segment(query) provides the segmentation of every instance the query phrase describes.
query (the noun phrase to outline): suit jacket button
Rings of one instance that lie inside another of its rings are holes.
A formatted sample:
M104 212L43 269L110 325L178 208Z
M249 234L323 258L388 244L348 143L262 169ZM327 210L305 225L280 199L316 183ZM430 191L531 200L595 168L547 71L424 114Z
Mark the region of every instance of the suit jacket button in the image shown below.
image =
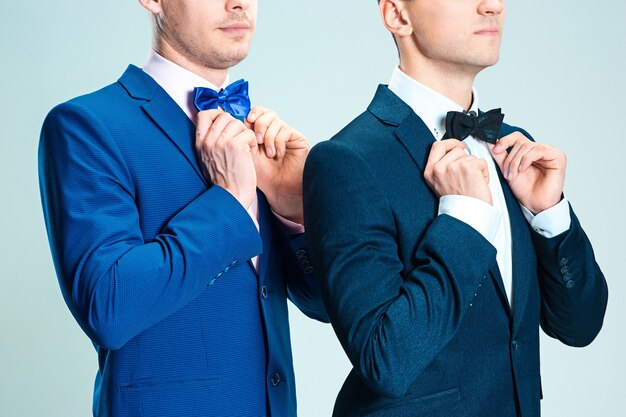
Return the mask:
M566 283L566 288L570 289L574 287L575 285L575 281L571 280L568 280Z
M513 350L517 351L519 349L519 345L517 341L518 340L513 340L512 342L512 346Z
M562 275L563 274L567 274L569 271L569 267L567 266L563 266L565 267L562 267L560 271Z
M563 280L566 281L570 280L572 278L572 274L568 273L565 273L563 276Z
M271 377L271 382L272 386L277 387L280 382L280 376L278 373L274 373Z
M568 258L564 257L562 258L561 258L560 262L560 266L563 267L567 265L568 263Z
M263 299L267 299L268 297L268 290L266 286L264 284L261 289L261 292Z

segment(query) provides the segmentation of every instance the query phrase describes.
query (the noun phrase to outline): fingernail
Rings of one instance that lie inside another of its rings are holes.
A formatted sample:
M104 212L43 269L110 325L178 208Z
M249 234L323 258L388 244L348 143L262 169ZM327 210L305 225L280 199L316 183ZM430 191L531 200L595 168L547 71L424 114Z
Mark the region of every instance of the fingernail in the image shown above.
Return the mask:
M250 120L252 120L256 118L256 114L252 112L253 113L249 113L248 118Z
M256 133L256 135L258 143L263 143L263 135L260 133Z
M273 157L274 153L274 149L270 147L269 149L268 147L268 156Z

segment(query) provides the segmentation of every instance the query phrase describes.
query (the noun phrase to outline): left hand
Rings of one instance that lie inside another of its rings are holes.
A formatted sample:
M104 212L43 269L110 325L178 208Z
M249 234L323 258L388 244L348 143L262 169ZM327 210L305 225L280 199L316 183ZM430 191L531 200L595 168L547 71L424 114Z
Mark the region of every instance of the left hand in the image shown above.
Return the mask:
M515 132L500 139L496 145L489 145L490 151L518 201L535 215L554 206L560 202L563 190L566 166L566 155L557 149L547 145L535 143L519 132ZM507 148L512 148L507 155Z
M303 224L302 178L305 161L309 151L309 145L305 137L282 121L274 111L257 106L252 108L245 122L247 126L255 132L259 146L259 151L255 156L254 160L257 176L257 186L265 195L274 212L287 219L299 224Z

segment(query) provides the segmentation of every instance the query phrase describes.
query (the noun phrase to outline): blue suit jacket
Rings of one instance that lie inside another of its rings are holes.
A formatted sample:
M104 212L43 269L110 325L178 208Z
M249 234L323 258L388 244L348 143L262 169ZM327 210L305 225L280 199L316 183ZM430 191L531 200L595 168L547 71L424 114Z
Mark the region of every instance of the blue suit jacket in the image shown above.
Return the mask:
M323 321L326 316L308 261L304 236L288 236L277 222L264 197L259 191L260 235L246 210L225 189L206 183L193 151L195 128L186 115L153 79L132 65L117 82L93 93L54 107L43 124L39 153L41 195L52 253L65 301L98 352L99 368L96 379L93 411L95 416L264 416L296 416L296 403L286 300L289 296L305 314ZM248 260L260 254L260 270L258 274Z
M509 306L497 264L495 248L469 225L447 215L437 216L438 199L424 181L423 172L434 137L419 117L384 85L380 87L369 109L329 141L318 144L309 154L304 175L305 218L311 253L331 322L354 368L338 396L334 416L458 416L537 417L540 413L539 324L546 333L572 346L584 346L592 341L601 328L607 300L607 288L589 242L572 211L571 230L549 240L531 230L506 182L502 182L510 217L513 247L513 312ZM503 125L501 136L514 132L514 127Z

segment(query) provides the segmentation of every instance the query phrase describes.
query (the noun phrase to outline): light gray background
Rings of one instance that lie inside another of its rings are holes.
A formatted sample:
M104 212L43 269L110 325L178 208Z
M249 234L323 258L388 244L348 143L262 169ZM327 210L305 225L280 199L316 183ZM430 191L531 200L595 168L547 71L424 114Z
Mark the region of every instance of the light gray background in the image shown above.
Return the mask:
M150 20L135 0L96 2L82 0L22 1L0 0L0 309L0 416L90 416L93 380L97 366L95 351L73 320L62 299L54 273L42 217L37 182L36 150L40 126L47 111L59 102L96 89L117 79L128 63L143 65L150 45ZM570 156L566 191L594 244L597 256L610 285L610 301L603 331L591 347L571 349L543 336L542 341L543 410L545 416L626 416L626 368L625 341L624 224L624 111L626 52L626 3L622 0L591 2L526 0L508 2L508 19L500 64L480 75L477 85L482 109L502 107L509 123L522 125L538 139L563 149ZM272 108L314 142L327 139L366 107L378 83L386 83L397 60L392 41L381 25L374 0L261 1L258 29L250 57L232 72L233 79L244 76L250 80L253 102ZM300 417L329 416L337 393L350 367L330 327L312 322L291 308L292 332Z

